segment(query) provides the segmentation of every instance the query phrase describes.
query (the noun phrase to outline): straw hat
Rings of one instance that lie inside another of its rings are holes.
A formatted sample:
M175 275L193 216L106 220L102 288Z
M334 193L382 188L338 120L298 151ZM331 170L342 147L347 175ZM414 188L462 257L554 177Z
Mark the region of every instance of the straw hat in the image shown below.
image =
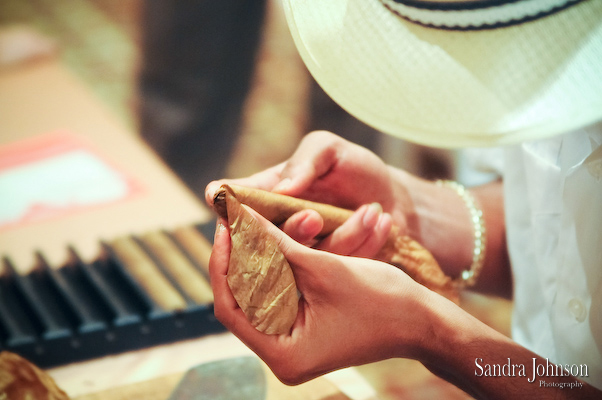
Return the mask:
M547 137L589 124L602 118L602 0L284 0L285 13L298 50L313 76L329 95L351 114L382 131L418 143L440 147L481 146L506 144Z

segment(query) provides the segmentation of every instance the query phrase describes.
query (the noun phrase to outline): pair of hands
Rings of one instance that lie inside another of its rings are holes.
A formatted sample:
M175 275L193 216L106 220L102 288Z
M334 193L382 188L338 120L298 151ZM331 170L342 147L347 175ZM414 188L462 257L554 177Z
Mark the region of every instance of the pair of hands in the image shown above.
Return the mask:
M374 257L384 244L393 222L401 228L402 233L409 228L405 215L412 214L411 201L407 192L395 186L391 177L389 168L381 159L371 152L328 132L318 131L307 135L289 160L266 170L246 178L211 182L207 187L205 193L207 204L212 205L214 192L224 183L231 183L265 190L355 210L355 214L343 225L329 236L318 243L314 239L322 227L322 219L315 211L305 210L292 216L279 228L300 243L341 255L352 255L364 257Z
M371 259L381 249L392 221L406 234L419 241L436 256L448 274L453 275L470 263L474 236L465 205L454 191L446 190L385 165L377 156L362 148L326 132L316 132L307 136L287 162L235 183L358 210L349 220L328 237L318 242L313 238L321 227L321 216L307 210L294 215L279 229L255 213L255 218L273 235L292 268L301 295L297 317L289 335L265 335L252 327L232 296L226 279L230 252L230 236L224 221L219 221L209 267L215 300L214 307L216 317L263 359L284 383L297 384L336 369L394 357L416 358L433 372L478 398L507 399L517 395L539 397L546 390L546 396L561 398L600 398L600 391L586 384L578 391L543 389L520 376L503 379L484 379L476 375L474 364L477 357L496 365L511 361L528 366L535 357L539 365L548 362L474 318L451 302L415 282L399 269L388 264ZM505 240L505 231L501 183L497 182L473 191L483 208L488 230L488 260L479 281L483 288L511 287ZM205 194L209 205L221 181L210 183ZM574 376L546 377L561 383L575 382ZM383 212L368 204L382 204Z
M289 335L273 336L262 334L250 325L231 294L226 279L230 250L229 232L224 220L218 223L210 265L211 281L214 291L216 317L265 361L280 379L287 383L299 383L338 368L370 362L395 356L418 357L426 325L423 310L426 298L436 296L416 283L400 270L390 265L370 259L382 248L393 222L392 214L398 215L396 225L405 225L403 205L408 203L407 199L400 200L386 165L373 153L327 132L314 132L306 137L288 161L250 177L230 182L358 210L346 223L319 243L314 238L321 228L321 216L308 209L292 216L279 230L259 215L254 215L277 240L293 271L301 297L297 319ZM224 181L210 183L206 190L207 203L211 204L214 192Z

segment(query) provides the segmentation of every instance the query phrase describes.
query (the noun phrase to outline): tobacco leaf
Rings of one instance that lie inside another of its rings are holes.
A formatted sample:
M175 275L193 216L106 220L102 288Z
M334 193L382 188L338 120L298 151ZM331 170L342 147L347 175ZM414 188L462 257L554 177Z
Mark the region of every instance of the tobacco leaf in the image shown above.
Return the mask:
M289 264L278 246L277 242L235 197L225 190L222 199L217 202L225 201L225 208L219 205L215 208L223 217L226 211L230 232L232 245L227 276L227 281L234 297L250 322L256 329L267 334L288 334L297 316L298 306L298 295L293 273Z
M0 354L0 398L4 398L8 400L23 400L36 399L59 400L69 400L68 396L64 391L60 389L50 375L35 365L24 358L14 353L3 350Z

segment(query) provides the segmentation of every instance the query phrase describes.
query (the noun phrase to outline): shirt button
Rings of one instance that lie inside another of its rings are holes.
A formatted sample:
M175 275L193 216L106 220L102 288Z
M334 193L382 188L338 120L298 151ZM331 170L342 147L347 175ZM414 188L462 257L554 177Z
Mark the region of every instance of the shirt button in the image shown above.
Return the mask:
M586 318L586 309L584 305L580 300L574 298L569 301L568 306L571 313L575 318L578 322L584 322Z
M602 159L598 159L587 162L586 163L587 168L590 174L598 181L602 180Z

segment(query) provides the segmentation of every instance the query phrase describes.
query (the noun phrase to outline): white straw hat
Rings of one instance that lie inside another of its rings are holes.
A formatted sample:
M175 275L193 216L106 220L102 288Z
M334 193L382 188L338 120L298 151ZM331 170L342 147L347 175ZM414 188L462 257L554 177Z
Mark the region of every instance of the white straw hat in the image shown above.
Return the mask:
M311 73L328 94L345 109L359 119L384 132L418 143L440 147L481 146L506 144L547 137L589 124L602 118L602 0L284 0L285 13L298 50Z

